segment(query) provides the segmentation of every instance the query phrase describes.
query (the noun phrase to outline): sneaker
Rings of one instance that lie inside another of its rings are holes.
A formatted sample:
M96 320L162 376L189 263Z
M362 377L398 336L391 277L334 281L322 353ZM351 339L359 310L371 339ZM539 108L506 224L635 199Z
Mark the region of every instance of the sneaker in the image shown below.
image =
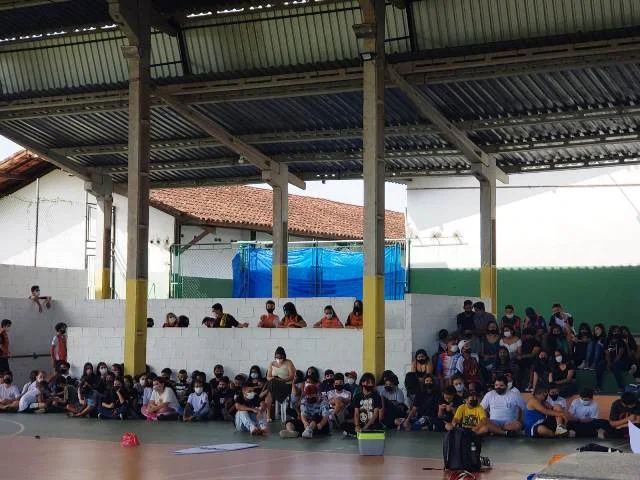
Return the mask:
M634 364L630 367L629 372L629 374L632 376L634 376L638 368L636 364Z
M298 436L298 432L294 431L287 430L285 429L286 430L281 430L279 433L280 438L285 439L293 438L297 438Z
M125 420L124 414L120 413L119 416L120 420L123 421Z
M97 416L98 419L101 420L103 419L103 417L102 413L98 413Z
M605 429L602 428L597 430L597 435L598 439L603 440L606 438L606 433Z
M310 429L310 428L306 428L308 429L305 429L301 436L303 437L301 438L309 439L313 438L313 430Z
M587 368L587 366L586 361L582 361L578 367L576 367L580 370L586 370Z
M567 434L568 432L568 431L564 426L559 424L556 429L555 431L555 435L558 436L562 436Z

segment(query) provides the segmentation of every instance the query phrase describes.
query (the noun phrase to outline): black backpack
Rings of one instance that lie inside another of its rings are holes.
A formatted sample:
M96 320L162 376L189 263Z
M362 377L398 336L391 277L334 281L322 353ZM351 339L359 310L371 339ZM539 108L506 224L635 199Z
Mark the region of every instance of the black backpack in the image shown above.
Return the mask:
M467 428L455 428L444 435L443 448L444 464L445 470L460 471L476 472L480 471L482 467L481 454L481 442L480 437Z

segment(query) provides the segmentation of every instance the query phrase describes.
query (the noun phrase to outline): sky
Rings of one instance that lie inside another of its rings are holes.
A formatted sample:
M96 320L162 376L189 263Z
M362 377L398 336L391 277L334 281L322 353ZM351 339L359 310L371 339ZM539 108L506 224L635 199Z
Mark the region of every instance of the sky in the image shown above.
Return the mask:
M364 190L362 180L327 180L324 184L319 181L315 182L307 182L307 189L304 191L290 185L290 193L300 195L327 199L345 203L353 204L362 206ZM406 207L406 186L394 183L386 183L385 193L386 205L386 209L402 212L404 212ZM20 146L0 136L0 159L6 158L22 148ZM261 187L267 188L267 185L257 185Z

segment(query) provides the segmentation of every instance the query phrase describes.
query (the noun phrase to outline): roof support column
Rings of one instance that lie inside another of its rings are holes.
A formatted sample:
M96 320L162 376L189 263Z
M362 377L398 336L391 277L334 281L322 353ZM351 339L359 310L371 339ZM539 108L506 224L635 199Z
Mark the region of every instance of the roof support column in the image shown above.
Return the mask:
M364 200L364 271L363 294L363 365L364 371L373 373L377 377L382 374L385 364L385 316L384 293L384 235L385 189L384 98L385 88L385 0L360 0L364 24L354 26L356 36L362 39L361 54L363 61L363 146Z
M480 216L481 250L480 291L481 297L491 299L491 312L497 312L497 301L496 234L496 175L491 173L492 168L490 167L484 176L477 175L480 185ZM495 164L495 159L491 161Z
M112 255L112 232L113 210L113 198L110 193L109 195L101 196L96 197L98 209L98 220L97 225L100 230L97 234L95 276L95 300L104 300L112 298L111 281Z
M110 12L128 38L130 44L122 49L128 64L129 82L128 193L127 258L126 289L125 343L124 348L125 372L132 375L145 371L146 359L146 335L148 268L149 187L150 123L150 100L151 0L122 0L110 3Z
M272 248L272 296L275 298L286 298L288 295L288 177L289 175L287 166L283 164L272 164L271 169L263 172L263 179L269 183L273 191L273 222L272 237L273 241Z

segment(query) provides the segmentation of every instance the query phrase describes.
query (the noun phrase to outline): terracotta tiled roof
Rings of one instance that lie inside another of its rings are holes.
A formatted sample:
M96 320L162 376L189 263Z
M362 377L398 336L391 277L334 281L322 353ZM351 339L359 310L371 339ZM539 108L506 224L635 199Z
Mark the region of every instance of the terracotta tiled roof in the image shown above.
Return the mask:
M228 187L202 187L152 190L151 195L151 205L174 215L178 213L197 222L213 226L254 229L260 231L272 231L272 190L246 186L230 186ZM322 199L293 195L289 195L289 233L295 235L328 239L362 239L363 207ZM385 211L385 237L396 239L405 238L405 219L403 213Z
M56 167L25 150L22 150L0 161L0 196L8 195L31 183L36 179L54 170Z

